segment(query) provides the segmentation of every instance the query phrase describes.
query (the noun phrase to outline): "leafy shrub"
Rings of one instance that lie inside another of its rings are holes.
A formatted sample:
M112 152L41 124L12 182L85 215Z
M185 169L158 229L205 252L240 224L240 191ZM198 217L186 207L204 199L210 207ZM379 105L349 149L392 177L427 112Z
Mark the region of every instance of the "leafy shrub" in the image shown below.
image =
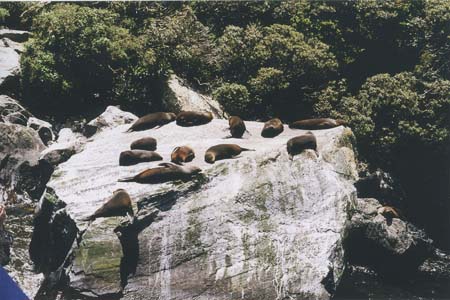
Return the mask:
M251 103L249 94L247 89L245 86L233 83L225 83L215 90L213 94L213 97L218 100L229 114L234 115L245 117L249 116L249 111L247 111L249 105L255 103Z

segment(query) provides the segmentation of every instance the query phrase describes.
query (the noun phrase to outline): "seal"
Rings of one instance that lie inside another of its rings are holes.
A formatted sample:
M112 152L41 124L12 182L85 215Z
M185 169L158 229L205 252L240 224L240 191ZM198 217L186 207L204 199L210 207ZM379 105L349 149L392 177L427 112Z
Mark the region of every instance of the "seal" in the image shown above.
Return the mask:
M170 163L160 163L159 167L153 168L148 169L134 176L117 180L120 182L135 182L145 184L155 184L178 180L188 181L195 175L199 174L202 170L195 166L181 166Z
M307 133L290 139L287 143L287 151L289 155L289 159L292 160L295 155L299 154L305 150L306 149L311 149L315 151L318 157L317 146L317 141L315 135L310 132Z
M109 199L98 209L91 215L83 220L86 221L92 221L98 218L103 218L117 216L126 216L128 213L132 218L134 215L131 198L128 193L123 189L117 189Z
M4 223L6 219L7 215L6 214L6 210L4 205L0 205L0 230L4 230Z
M315 119L308 119L296 121L290 124L288 128L295 129L313 130L328 129L333 128L342 125L346 125L345 121L340 119L322 118L319 118Z
M145 150L152 151L156 150L157 146L157 140L151 137L145 137L147 138L142 138L135 141L130 145L130 149L133 150Z
M187 162L191 162L195 157L195 153L194 153L193 149L188 146L179 146L181 147L177 147L172 151L171 156L171 162L175 163L180 165Z
M127 131L128 132L137 131L141 131L151 129L155 127L160 127L169 123L175 120L177 116L173 113L163 112L158 112L154 113L148 114L142 117L135 121Z
M128 150L120 153L119 161L119 165L122 166L128 166L133 165L144 162L158 161L163 159L159 154L153 151L141 150Z
M261 133L261 136L265 138L272 138L277 136L283 132L284 128L284 127L280 119L276 118L274 118L264 123L264 126Z
M177 116L176 120L176 124L180 126L187 127L202 125L209 123L213 118L213 116L211 112L207 112L187 111L181 111Z
M397 218L401 219L401 215L397 209L393 207L389 206L383 206L378 209L378 214L379 214L383 215L386 219L390 219Z
M209 148L205 153L204 160L205 158L205 162L212 164L216 161L219 160L232 158L240 154L241 152L246 151L256 151L252 149L243 148L238 145L234 144L219 144Z
M244 122L240 117L236 116L230 116L228 120L229 124L229 128L231 136L231 137L236 138L242 138L242 137L246 130L246 127Z

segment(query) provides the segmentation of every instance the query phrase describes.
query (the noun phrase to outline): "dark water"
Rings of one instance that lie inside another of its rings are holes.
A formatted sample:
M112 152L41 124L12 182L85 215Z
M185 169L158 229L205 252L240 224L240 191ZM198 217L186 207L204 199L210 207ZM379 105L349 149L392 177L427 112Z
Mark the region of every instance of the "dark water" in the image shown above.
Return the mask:
M356 266L351 266L343 278L335 296L333 300L360 299L408 299L417 300L450 299L450 255L439 251L435 256L425 261L416 274L411 274L410 278L398 278L399 280L395 282L383 280L372 271L364 267Z

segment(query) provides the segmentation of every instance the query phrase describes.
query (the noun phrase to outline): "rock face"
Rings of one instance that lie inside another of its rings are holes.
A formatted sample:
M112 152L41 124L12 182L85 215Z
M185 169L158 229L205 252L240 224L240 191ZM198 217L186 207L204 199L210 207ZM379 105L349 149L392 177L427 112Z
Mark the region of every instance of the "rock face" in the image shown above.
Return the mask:
M4 191L1 195L3 201L15 201L16 193L28 193L32 198L39 199L52 172L53 168L47 163L39 160L40 152L46 149L35 130L20 125L0 123L0 186Z
M248 139L224 139L228 121L217 119L206 125L189 128L179 127L174 122L157 129L139 132L125 133L129 125L105 126L85 146L84 150L58 166L48 185L54 192L54 196L66 204L65 211L75 222L82 235L79 244L72 247L73 257L68 272L71 290L89 296L105 296L118 293L124 286L123 299L328 299L332 295L344 269L344 252L343 243L356 194L353 184L357 177L356 166L351 141L352 131L343 127L315 132L318 142L319 158L310 150L289 161L285 146L288 139L306 131L286 129L275 139L264 139L259 134L263 124L256 122L245 122L251 135ZM117 182L119 178L131 176L147 168L156 166L158 162L144 163L127 167L118 167L119 153L126 150L133 141L151 135L158 140L158 152L169 162L172 149L180 145L190 145L196 153L196 158L189 165L201 166L204 174L187 183L144 184ZM120 224L127 219L117 217L96 220L89 224L82 220L94 211L118 188L125 188L137 204L137 222ZM244 152L236 159L219 161L212 165L205 163L203 157L205 150L218 143L234 143L257 151Z
M356 203L356 209L351 221L349 229L349 236L347 240L347 252L350 262L355 264L368 266L376 270L379 274L393 278L397 277L404 278L414 273L417 269L433 252L432 241L426 236L424 232L408 222L398 218L388 219L377 212L381 205L376 199L366 198L368 199L358 199Z
M25 31L5 29L0 29L0 93L16 94L19 93L18 87L19 87L19 76L20 71L19 54L23 51L23 47L21 43L25 42L29 37L29 33Z
M89 137L104 129L110 129L116 126L125 124L129 124L137 120L137 116L129 112L125 112L114 106L108 106L104 113L88 123L85 128L84 133L87 137Z
M174 102L178 104L180 111L208 111L213 113L214 118L227 118L228 115L226 114L220 104L215 100L208 96L200 94L189 87L185 85L185 83L178 76L173 75L168 79L168 84L169 90L166 96L169 98L169 102Z
M28 111L21 105L15 100L5 95L0 95L0 122L3 122L23 125L26 126L29 118L33 115Z
M86 138L79 133L74 133L71 129L67 128L62 128L58 134L58 139L55 143L51 144L49 148L45 149L41 154L41 159L48 161L53 167L63 162L67 161L70 157L76 153L82 151L83 147L86 142Z

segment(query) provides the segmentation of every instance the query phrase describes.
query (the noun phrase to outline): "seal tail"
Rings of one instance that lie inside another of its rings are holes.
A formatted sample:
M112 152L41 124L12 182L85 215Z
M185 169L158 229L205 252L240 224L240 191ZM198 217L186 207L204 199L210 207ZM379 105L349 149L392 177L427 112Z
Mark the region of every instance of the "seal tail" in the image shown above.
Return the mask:
M254 149L242 148L241 146L241 151L257 151Z
M130 128L129 128L124 132L127 133L128 133L133 131L133 127L131 125Z
M134 180L134 175L133 177L129 177L118 179L118 182L133 182Z

